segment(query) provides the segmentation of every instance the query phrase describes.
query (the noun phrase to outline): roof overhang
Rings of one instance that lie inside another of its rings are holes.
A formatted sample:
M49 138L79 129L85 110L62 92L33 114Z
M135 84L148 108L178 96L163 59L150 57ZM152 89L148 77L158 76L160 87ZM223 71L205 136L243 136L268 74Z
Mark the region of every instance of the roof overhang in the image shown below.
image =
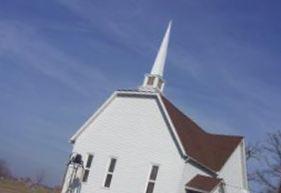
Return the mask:
M207 176L201 175L197 175L189 181L186 185L185 188L188 190L196 191L202 193L212 193L216 191L219 186L223 184L223 179L219 178L214 178Z

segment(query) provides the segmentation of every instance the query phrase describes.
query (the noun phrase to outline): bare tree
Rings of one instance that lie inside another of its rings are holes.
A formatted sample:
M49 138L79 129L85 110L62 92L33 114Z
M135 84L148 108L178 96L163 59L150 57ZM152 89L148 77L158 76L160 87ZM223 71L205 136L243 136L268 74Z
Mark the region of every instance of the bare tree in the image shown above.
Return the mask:
M253 171L249 172L248 176L251 181L259 186L259 192L266 193L276 193L279 191L279 187L281 180L281 131L276 132L268 134L264 142L259 145L252 146L248 146L246 151L247 155L247 159L248 161L252 159L258 162L258 164Z
M259 160L261 152L261 149L259 143L255 143L255 144L248 145L246 148L246 160L248 161L253 159L258 160Z
M42 184L46 177L46 173L45 170L41 169L43 170L41 170L36 173L35 180L35 184L38 185L42 185Z
M11 178L12 176L11 172L7 165L7 164L4 160L0 159L0 177L5 178Z

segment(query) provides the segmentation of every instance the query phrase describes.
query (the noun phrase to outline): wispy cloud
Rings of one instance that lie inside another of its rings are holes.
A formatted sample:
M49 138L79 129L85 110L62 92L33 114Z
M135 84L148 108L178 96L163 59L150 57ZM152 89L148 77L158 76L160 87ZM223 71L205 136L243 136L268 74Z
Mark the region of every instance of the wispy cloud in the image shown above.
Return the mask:
M275 65L276 60L272 60L273 56L265 49L256 45L246 44L224 34L224 36L217 43L226 48L226 50L218 49L210 45L206 44L205 53L190 55L188 46L175 46L169 59L172 65L188 74L186 84L178 84L182 81L177 82L173 82L174 87L169 89L174 93L178 93L176 98L180 101L180 106L185 107L186 111L191 111L195 117L199 118L198 122L206 128L214 132L220 132L245 135L253 140L257 138L250 134L253 130L259 137L278 126L278 119L276 115L280 114L281 105L278 100L281 97L280 88L262 80L260 76L255 76L256 69L263 65L263 61L267 61L267 65ZM201 58L200 54L208 57L206 58ZM215 54L212 52L216 50Z
M109 94L117 88L136 86L152 63L169 19L174 19L167 64L165 70L166 87L165 94L208 131L244 135L251 140L256 140L267 132L280 125L280 80L279 75L280 51L280 14L275 3L255 2L250 5L242 0L238 0L230 4L219 1L175 1L171 2L127 0L121 1L63 0L38 1L33 0L23 3L19 1L8 2L0 6L0 87L1 91L0 130L5 133L5 138L0 136L2 144L11 144L9 151L2 146L1 152L10 156L11 160L30 159L29 169L21 168L22 173L33 171L49 164L39 159L42 148L38 146L44 147L45 156L58 156L58 163L50 163L57 178L61 175L58 171L65 158L62 151L67 145L68 138ZM26 158L25 152L34 151L35 158Z
M90 84L97 89L107 88L106 86L110 87L110 83L104 75L102 71L94 67L94 65L90 66L82 63L73 56L68 55L63 51L53 46L41 37L35 27L27 25L23 23L12 21L2 21L0 23L0 49L1 55L7 57L7 56L18 64L31 67L39 71L43 75L53 79L82 94L89 95L88 91Z
M147 55L147 53L156 51L157 47L151 40L155 37L150 34L153 29L147 27L154 24L152 23L148 23L140 19L140 16L144 16L145 14L139 2L134 0L128 1L126 7L120 6L118 2L112 2L112 6L104 6L104 4L94 3L91 1L63 0L59 0L60 3L69 9L75 14L83 19L87 23L89 30L95 25L94 29L104 35L111 42L111 46L117 44L128 52L134 52L142 56ZM145 23L149 26L144 27L139 27ZM159 41L162 37L157 34L157 38ZM162 32L166 26L164 26L160 23L162 26L163 30L159 31ZM118 9L115 9L117 5Z

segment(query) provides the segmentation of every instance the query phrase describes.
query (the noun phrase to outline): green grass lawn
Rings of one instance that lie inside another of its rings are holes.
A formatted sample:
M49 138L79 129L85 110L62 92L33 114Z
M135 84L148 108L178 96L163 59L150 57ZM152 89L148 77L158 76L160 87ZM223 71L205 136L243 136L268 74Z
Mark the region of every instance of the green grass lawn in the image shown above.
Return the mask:
M52 190L41 186L37 186L33 188L28 187L25 183L17 181L11 180L7 180L3 179L5 180L0 180L0 193L58 193L59 191Z

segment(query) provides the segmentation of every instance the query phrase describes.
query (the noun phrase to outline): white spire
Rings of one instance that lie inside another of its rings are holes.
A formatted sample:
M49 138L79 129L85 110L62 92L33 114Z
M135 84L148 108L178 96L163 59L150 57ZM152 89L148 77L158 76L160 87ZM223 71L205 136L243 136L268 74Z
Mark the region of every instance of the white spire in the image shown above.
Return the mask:
M170 32L171 28L172 22L170 21L167 28L166 32L163 39L156 58L151 71L150 74L146 74L145 77L143 84L139 89L144 91L157 92L162 92L164 88L164 83L163 74L167 53L169 41Z
M163 73L166 59L167 55L168 46L169 42L170 33L172 22L173 21L170 21L167 28L165 35L163 39L159 50L152 69L150 74L155 75L157 75L163 77Z

